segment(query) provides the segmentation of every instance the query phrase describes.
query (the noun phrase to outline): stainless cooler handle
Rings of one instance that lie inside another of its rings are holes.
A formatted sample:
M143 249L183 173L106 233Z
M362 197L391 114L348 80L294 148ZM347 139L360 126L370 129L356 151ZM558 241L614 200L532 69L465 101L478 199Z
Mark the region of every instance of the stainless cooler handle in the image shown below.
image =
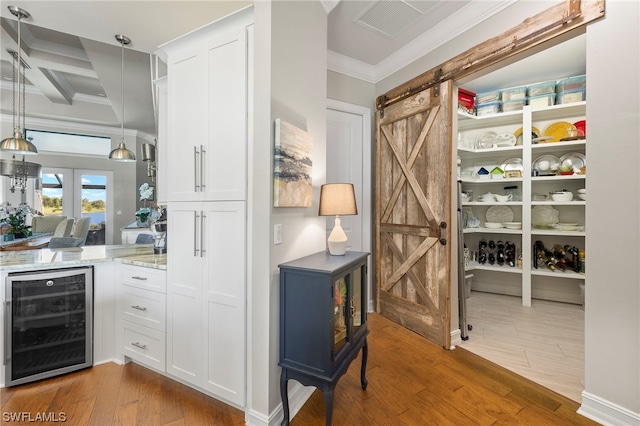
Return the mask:
M11 331L10 321L11 301L7 300L5 303L5 310L4 314L5 318L5 330L3 330L4 334L4 348L3 365L5 365L9 362L10 358L9 349L10 336L9 335Z

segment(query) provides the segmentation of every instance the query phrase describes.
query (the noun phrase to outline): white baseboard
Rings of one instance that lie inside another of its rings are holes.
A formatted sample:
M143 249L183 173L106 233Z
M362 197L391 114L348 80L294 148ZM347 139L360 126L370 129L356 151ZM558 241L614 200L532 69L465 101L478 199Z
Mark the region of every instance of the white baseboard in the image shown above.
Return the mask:
M462 344L461 331L460 329L456 329L450 333L451 337L450 350L456 349L454 348Z
M582 404L577 412L586 417L603 425L610 426L635 426L640 424L640 413L636 413L589 393L583 390L582 395Z
M288 383L290 384L288 393L289 401L290 421L295 416L316 389L314 386L304 386L294 380L290 380ZM283 407L281 402L274 411L267 417L260 413L255 412L251 410L245 415L245 423L249 426L273 426L280 425L284 417Z

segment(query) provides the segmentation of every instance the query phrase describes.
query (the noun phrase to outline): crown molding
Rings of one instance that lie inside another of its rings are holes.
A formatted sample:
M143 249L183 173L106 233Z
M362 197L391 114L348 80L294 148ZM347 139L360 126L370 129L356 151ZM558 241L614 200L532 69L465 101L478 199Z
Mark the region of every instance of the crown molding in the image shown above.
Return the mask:
M338 53L328 50L327 55L327 66L328 70L333 71L371 83L377 83L376 76L376 67L366 63Z
M518 0L504 0L498 3L494 2L473 1L428 31L422 34L386 58L376 65L371 65L331 51L328 52L328 69L339 73L375 84L450 41L516 2Z
M341 0L319 0L323 7L327 15L337 6L340 1Z

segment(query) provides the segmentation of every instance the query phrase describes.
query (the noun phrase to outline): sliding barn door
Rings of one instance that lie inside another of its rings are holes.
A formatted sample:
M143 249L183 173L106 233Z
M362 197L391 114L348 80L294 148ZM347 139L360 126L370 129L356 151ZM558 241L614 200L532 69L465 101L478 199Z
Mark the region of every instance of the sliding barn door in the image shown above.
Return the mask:
M376 300L378 313L446 347L450 344L449 322L450 268L450 229L449 225L451 184L451 102L452 84L450 80L439 84L439 95L435 97L433 87L386 107L381 118L377 113L376 228Z

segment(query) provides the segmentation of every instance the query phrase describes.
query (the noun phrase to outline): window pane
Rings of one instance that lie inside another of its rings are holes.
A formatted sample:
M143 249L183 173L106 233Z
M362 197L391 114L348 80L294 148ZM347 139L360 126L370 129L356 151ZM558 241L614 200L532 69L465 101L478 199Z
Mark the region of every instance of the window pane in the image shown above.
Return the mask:
M59 215L63 214L63 174L46 173L42 173L42 206L36 206L36 209L40 211L45 215Z

